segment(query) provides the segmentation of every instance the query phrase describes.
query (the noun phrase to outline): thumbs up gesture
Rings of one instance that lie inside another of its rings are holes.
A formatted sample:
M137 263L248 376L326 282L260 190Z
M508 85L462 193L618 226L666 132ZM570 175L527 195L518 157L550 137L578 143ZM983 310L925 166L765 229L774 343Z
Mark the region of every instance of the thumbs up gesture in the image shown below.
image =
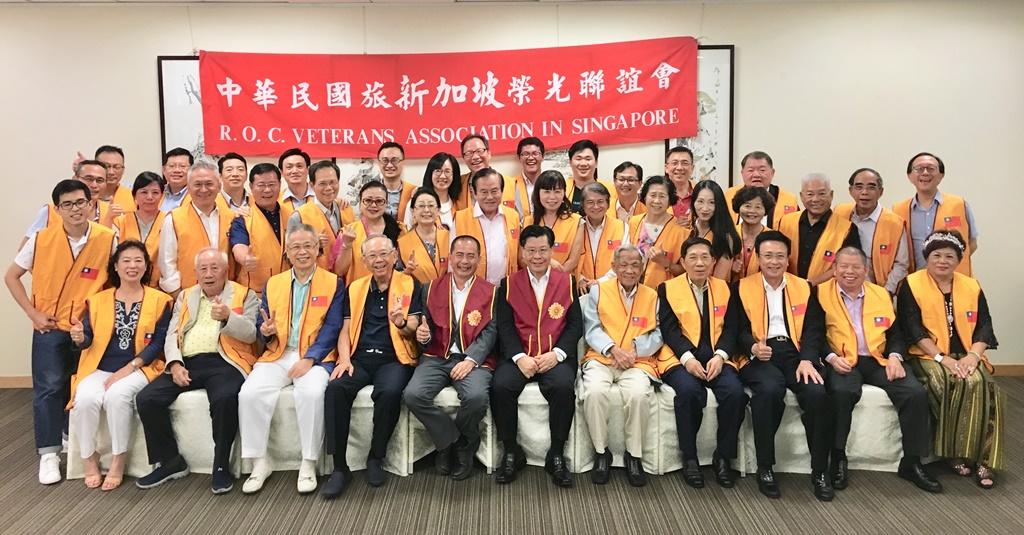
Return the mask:
M396 296L394 303L389 312L389 319L394 325L400 329L404 328L407 322L407 319L402 309L402 299L400 296Z
M217 321L225 321L229 318L230 311L227 305L223 304L220 299L220 295L214 298L214 303L211 309L211 318Z
M261 308L260 311L263 321L260 327L261 334L262 334L266 337L275 336L277 333L275 318L275 313L271 313L269 316L266 310Z
M418 269L418 265L415 261L414 255L410 255L409 259L405 264L405 272L408 273L414 272Z
M430 342L431 338L431 333L426 321L422 321L419 325L416 330L416 338L419 343L424 345Z
M72 340L75 344L81 344L84 340L84 327L82 323L78 319L73 317L71 320L71 324L72 326L69 332Z
M356 239L356 233L355 228L351 225L348 226L343 229L342 237L343 243L346 247L350 247Z
M86 156L79 151L77 151L74 159L73 159L71 168L73 176L77 173L77 167L80 162L86 160Z
M752 356L762 361L770 360L772 356L772 348L766 344L766 338L762 336L761 339L754 344L751 349Z
M258 257L250 253L246 258L243 263L243 267L244 267L246 271L256 271L258 264Z

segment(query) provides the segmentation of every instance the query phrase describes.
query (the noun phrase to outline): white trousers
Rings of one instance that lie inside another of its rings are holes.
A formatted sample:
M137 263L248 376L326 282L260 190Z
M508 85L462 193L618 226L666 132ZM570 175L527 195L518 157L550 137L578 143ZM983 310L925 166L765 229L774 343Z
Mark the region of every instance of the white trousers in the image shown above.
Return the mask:
M260 458L266 455L271 422L281 389L290 384L294 385L293 395L297 416L300 443L304 460L317 461L320 455L324 438L324 396L329 377L325 368L315 364L305 375L294 380L288 377L288 371L299 359L298 351L288 349L277 361L256 363L239 391L239 423L242 458Z
M76 430L80 453L83 459L91 457L96 451L96 436L99 426L101 408L105 411L107 426L111 439L112 455L124 454L128 450L135 410L135 397L149 382L146 376L140 371L136 371L111 385L110 389L104 389L104 383L113 373L104 371L96 370L81 380L77 387L73 406L69 417Z
M650 413L650 405L653 401L653 386L649 377L642 369L634 368L622 370L591 360L583 366L581 394L584 415L595 451L601 453L607 449L608 441L608 422L610 406L610 395L613 387L616 383L622 396L624 419L625 450L634 457L641 458L643 451L643 439Z

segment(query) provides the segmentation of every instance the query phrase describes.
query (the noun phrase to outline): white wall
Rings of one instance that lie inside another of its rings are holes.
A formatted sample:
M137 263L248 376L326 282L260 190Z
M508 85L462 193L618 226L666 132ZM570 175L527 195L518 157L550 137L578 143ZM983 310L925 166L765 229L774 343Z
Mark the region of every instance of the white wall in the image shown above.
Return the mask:
M194 49L276 52L359 53L441 52L571 45L689 34L708 44L736 44L735 156L754 149L765 149L775 157L778 184L796 190L800 174L823 170L841 185L854 168L870 165L880 170L887 182L886 205L912 194L904 173L907 157L923 149L942 155L948 167L943 189L965 195L973 205L982 232L976 270L990 298L998 335L1006 349L993 355L996 362L1024 363L1024 355L1013 350L1024 345L1024 313L1017 305L1024 293L1015 272L1023 257L1008 216L1021 204L1011 199L1012 159L1024 145L1024 62L1024 2L966 2L769 3L713 4L484 5L334 7L330 6L160 5L3 5L0 10L0 155L8 167L4 184L13 198L3 219L11 224L0 230L0 244L12 258L20 235L58 177L65 177L75 150L89 151L106 142L125 147L129 175L158 167L160 155L155 56L190 53ZM0 376L29 376L29 323L10 298L0 297L0 336L8 350L0 358ZM602 149L603 170L626 158L637 161L652 173L661 167L661 142ZM499 167L512 171L509 159L499 159ZM836 196L845 201L845 187Z

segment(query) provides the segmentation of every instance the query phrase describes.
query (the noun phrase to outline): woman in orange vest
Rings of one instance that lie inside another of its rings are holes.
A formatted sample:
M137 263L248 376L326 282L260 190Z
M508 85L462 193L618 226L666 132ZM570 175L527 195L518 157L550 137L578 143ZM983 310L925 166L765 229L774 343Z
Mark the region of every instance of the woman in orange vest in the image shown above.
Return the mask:
M704 180L697 183L692 189L692 208L690 212L690 237L701 237L712 243L712 255L715 260L712 276L727 281L733 277L733 259L739 256L740 241L726 203L722 189L715 181Z
M72 318L71 339L82 351L76 373L72 378L70 422L74 429L84 467L86 487L93 488L101 487L100 456L96 449L96 439L101 409L105 410L113 457L106 477L102 479L102 490L107 491L120 487L126 462L126 454L133 429L136 394L163 371L163 342L169 324L172 300L169 295L148 287L152 264L145 245L135 239L120 243L107 265L107 276L113 287L87 298L87 312L81 321Z
M914 357L910 363L918 378L928 391L934 419L934 454L948 460L954 472L965 477L973 474L978 485L986 490L996 484L994 470L1004 467L1003 428L1006 399L991 375L995 371L985 353L997 346L986 298L977 280L956 271L965 253L966 242L958 231L937 231L928 236L923 247L927 267L908 276L898 293L898 320Z
M775 200L765 187L744 187L737 191L732 201L733 212L738 213L740 221L737 225L736 229L741 241L740 254L734 260L735 279L737 280L758 272L759 266L754 246L756 237L767 228L765 225L766 215L774 212Z
M331 251L331 263L334 267L334 272L344 278L346 285L357 279L371 274L362 261L361 246L368 236L375 234L383 234L391 240L394 246L398 247L398 239L403 230L402 226L391 215L386 213L387 205L387 190L383 183L375 179L363 185L359 192L360 216L358 220L346 226Z
M655 289L661 283L682 273L683 269L678 261L682 244L690 231L681 225L673 224L674 220L670 207L678 201L674 184L664 176L654 175L646 181L641 191L641 198L647 209L646 214L635 215L630 219L628 233L630 242L642 252L645 260L645 268L641 278L642 284Z
M582 237L580 224L581 216L572 211L572 206L566 196L566 180L558 170L549 170L541 173L535 183L532 198L532 215L524 221L524 227L533 224L550 228L556 237L552 251L551 266L564 272L573 272L579 262L582 251Z
M146 171L141 173L136 177L132 189L132 194L136 208L135 212L127 212L115 218L113 225L121 240L137 240L145 244L149 258L155 260L157 256L161 232L166 214L160 211L165 185L163 178L155 173ZM148 284L156 289L159 279L159 271L154 262Z
M413 214L414 226L398 240L399 256L404 264L404 272L412 276L422 284L436 279L448 272L449 265L450 231L436 222L440 202L436 192L420 187L412 196L410 210Z
M461 169L455 156L445 152L438 152L428 162L423 176L422 189L433 191L439 199L439 209L435 214L448 230L454 230L454 213L463 207L459 201L462 188L462 181L454 179L461 176ZM403 223L408 229L416 225L416 221L412 213L412 208L416 201L411 198Z

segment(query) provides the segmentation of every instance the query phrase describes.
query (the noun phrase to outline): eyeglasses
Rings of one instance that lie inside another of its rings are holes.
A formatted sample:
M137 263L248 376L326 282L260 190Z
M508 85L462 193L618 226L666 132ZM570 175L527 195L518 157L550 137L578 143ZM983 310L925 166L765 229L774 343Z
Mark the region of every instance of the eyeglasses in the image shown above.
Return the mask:
M692 162L685 160L671 160L667 162L667 166L671 167L692 166Z
M417 204L413 206L416 209L425 210L429 209L432 210L437 208L437 204Z
M287 245L287 250L292 251L300 251L304 250L309 251L316 250L320 247L318 243L294 243Z
M279 187L279 183L254 183L251 185L252 189L271 190L275 188L275 187Z
M452 177L453 175L453 171L449 169L436 169L431 173L434 175L440 175L448 177Z
M550 247L545 247L541 248L527 248L523 249L524 253L527 257L531 257L537 255L546 255L551 251Z
M614 180L615 182L626 183L624 184L638 183L640 179L626 176L621 176L619 177L615 177Z
M466 151L463 154L464 157L469 158L478 156L482 155L489 150L485 148L480 148L482 149L478 149Z
M938 168L934 166L916 166L912 168L912 172L920 174L926 172L933 173L933 174L938 172Z
M365 198L360 201L365 206L372 207L370 206L379 207L383 206L387 203L386 199L376 198L373 199L369 198Z
M78 177L81 182L93 184L104 184L106 181L106 177L98 177L86 175L84 176Z
M88 205L90 201L84 198L73 201L63 201L58 204L59 208L66 210L78 209L82 209Z
M385 259L394 251L393 249L389 251L382 253L372 253L364 255L363 258L371 262L374 262L381 259Z
M607 206L610 202L606 199L592 199L584 201L583 204L586 207L592 207Z
M392 166L396 166L403 161L403 158L394 157L392 158L381 158L377 161L383 166L391 165Z
M523 158L540 158L544 155L540 152L524 152L519 154L519 156Z
M850 188L856 191L863 191L874 192L880 189L878 185L874 184L855 184Z

